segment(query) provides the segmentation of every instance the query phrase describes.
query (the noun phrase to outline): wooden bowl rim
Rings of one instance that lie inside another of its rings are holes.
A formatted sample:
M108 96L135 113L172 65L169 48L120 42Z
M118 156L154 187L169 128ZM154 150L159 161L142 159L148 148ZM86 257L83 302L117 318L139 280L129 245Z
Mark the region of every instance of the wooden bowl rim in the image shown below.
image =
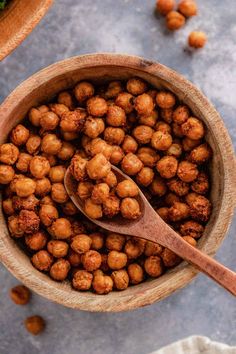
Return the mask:
M14 34L0 49L0 61L1 61L17 48L26 38L33 30L45 15L49 9L53 2L53 0L43 0L40 9L27 18L27 20L24 24L24 25L17 29ZM17 3L12 5L13 7L12 12L17 7ZM6 10L6 14L2 14L3 17L6 18L8 14L8 10Z
M206 118L217 125L217 138L220 145L221 143L222 162L224 169L224 182L220 212L220 218L216 220L212 231L217 235L216 243L211 237L201 249L208 254L213 256L221 244L230 225L235 204L236 184L235 159L233 147L229 135L219 114L199 89L177 72L161 64L139 57L120 54L101 53L73 57L53 64L38 72L19 85L5 100L0 107L0 116L9 116L23 99L31 92L52 79L66 73L85 68L103 66L113 66L131 68L148 73L173 84L180 90L190 92L199 107L204 110ZM70 290L70 297L64 284L57 285L45 275L39 272L29 263L29 267L22 269L19 260L12 257L10 248L5 245L3 232L0 241L0 259L13 275L33 290L48 299L68 307L89 311L103 311L112 312L129 310L148 305L167 296L188 284L197 275L197 270L184 261L177 267L163 275L161 284L155 286L155 279L130 288L135 290L127 292L113 292L105 296L78 292Z

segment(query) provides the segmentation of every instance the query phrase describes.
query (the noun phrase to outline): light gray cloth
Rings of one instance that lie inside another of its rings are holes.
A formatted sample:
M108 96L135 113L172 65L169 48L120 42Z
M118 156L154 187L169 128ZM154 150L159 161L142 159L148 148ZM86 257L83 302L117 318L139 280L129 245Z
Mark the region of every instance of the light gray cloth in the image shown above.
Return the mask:
M209 338L200 336L192 336L187 338L167 346L159 350L152 353L153 354L236 354L236 347L229 347L228 345L216 342L211 341Z

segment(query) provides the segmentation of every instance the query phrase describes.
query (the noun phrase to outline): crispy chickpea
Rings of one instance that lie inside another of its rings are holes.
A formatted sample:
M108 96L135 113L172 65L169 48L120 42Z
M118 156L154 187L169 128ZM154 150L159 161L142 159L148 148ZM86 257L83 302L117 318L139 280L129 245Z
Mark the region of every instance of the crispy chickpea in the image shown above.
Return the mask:
M121 201L120 210L123 217L129 219L136 219L141 215L140 206L137 200L134 198L126 197L128 198L125 198Z
M157 209L156 210L157 214L166 222L167 222L171 221L169 219L169 209L166 207L162 207Z
M96 179L94 180L105 178L107 175L111 170L111 165L109 162L102 153L99 153L90 160L87 162L86 169L88 174L91 179Z
M130 153L134 153L136 152L138 148L138 144L136 140L131 136L130 135L126 135L122 144L122 148L124 153L126 154Z
M47 236L44 231L38 231L38 232L28 235L25 236L25 243L28 248L33 251L38 251L42 249L46 246L47 240Z
M38 179L42 179L44 177L48 174L50 170L50 166L49 162L45 157L41 156L36 156L32 158L29 165L30 171L30 172L34 177Z
M40 204L41 206L44 205L52 205L54 206L55 204L51 197L50 196L46 196L44 197L40 200Z
M190 236L193 238L197 238L197 239L201 237L204 231L204 227L196 221L190 220L191 221L187 221L180 225L180 231L181 235L186 236Z
M147 258L146 259L144 263L144 268L147 274L152 277L155 278L159 277L163 272L164 271L161 258L158 256L151 256Z
M119 198L118 198L114 195L110 195L105 201L103 204L103 212L106 217L111 218L118 214L120 210L120 202Z
M75 86L74 93L76 98L79 103L83 103L84 102L88 99L92 97L94 94L94 88L92 84L86 81L81 81Z
M113 281L111 277L106 275L104 275L99 272L99 274L94 275L93 281L92 283L93 289L94 289L96 293L101 295L103 294L107 294L112 291L113 285Z
M67 201L66 203L62 205L62 210L65 215L70 216L76 215L78 212L78 210L74 203L71 201Z
M134 101L134 107L136 111L137 111L139 115L147 115L151 114L154 108L154 103L152 97L146 93L144 93L140 95L136 97L136 98Z
M110 171L104 179L103 177L103 182L107 184L110 188L116 187L118 182L117 181L116 175L111 171Z
M168 133L166 133L161 131L157 131L153 133L151 140L151 145L154 149L164 151L169 149L169 148L172 144L172 136Z
M46 134L42 139L41 146L41 150L45 153L51 155L57 155L59 152L62 146L62 143L60 139L54 134Z
M9 196L12 196L12 194L16 193L16 182L19 180L23 180L21 179L27 178L22 174L15 174L13 179L10 183L9 188L9 194L10 192Z
M193 201L189 202L190 201L187 201L190 207L190 214L193 219L197 221L203 222L207 222L209 219L211 212L211 204L209 200L203 196L199 195L196 195Z
M52 200L56 202L57 203L62 204L68 201L69 197L67 193L63 184L61 183L55 183L53 184L52 185L51 192L51 196Z
M164 133L168 133L171 134L171 126L165 122L161 121L157 123L155 127L156 130Z
M100 138L96 138L92 140L89 145L89 154L92 156L94 156L100 153L102 153L106 158L108 161L110 158L112 153L113 147L108 144L107 142Z
M111 126L116 127L121 127L125 125L126 123L126 114L124 110L120 107L115 105L112 105L108 107L106 118L106 123Z
M169 213L168 213L170 220L174 222L179 221L185 219L189 216L189 207L187 204L180 202L174 202L172 206L169 209Z
M75 179L78 181L83 181L87 179L87 174L86 167L88 162L87 159L82 158L81 156L76 154L71 161L70 166L70 171Z
M20 153L16 164L16 168L21 172L28 172L29 168L29 165L32 158L32 156L26 153Z
M53 257L45 250L41 250L36 253L35 253L31 259L32 263L33 263L34 267L41 271L48 271L50 268L53 262Z
M65 280L67 278L70 268L71 268L70 265L69 261L64 259L59 259L55 261L55 263L51 266L50 271L50 275L54 280L61 281Z
M107 89L105 93L105 97L108 99L116 98L123 90L123 89L122 85L120 81L113 81L109 83Z
M168 29L172 31L177 30L184 26L185 22L185 17L183 15L176 11L172 11L168 13L166 17L166 25Z
M40 219L37 214L33 211L25 210L21 210L19 214L18 220L20 229L24 231L24 233L29 234L37 232L39 229Z
M160 197L164 195L167 191L167 187L165 182L161 177L157 176L155 176L151 184L150 185L150 190L152 194Z
M87 114L85 110L81 108L79 108L73 111L65 112L61 115L60 127L63 132L68 132L72 133L79 132L83 129L85 122L85 121Z
M45 131L50 130L55 130L58 125L60 120L58 116L58 115L51 111L45 113L43 113L40 118L40 122L39 120L40 125Z
M178 166L178 162L176 158L172 156L164 156L164 157L160 159L157 163L156 168L159 173L161 176L161 177L169 179L174 177L176 174Z
M146 82L139 78L132 78L128 80L127 85L127 91L133 95L135 96L143 94L147 89L148 88Z
M56 239L68 239L72 234L72 229L71 224L69 220L64 218L57 218L56 220L52 222L52 224L48 229L48 230L52 237L53 237Z
M173 122L172 125L173 136L179 138L185 137L184 136L182 128L182 125L176 124L178 123Z
M87 214L89 218L96 219L97 219L101 218L103 214L102 207L99 203L99 205L94 203L91 198L89 198L85 200L84 209L85 213Z
M52 240L48 242L47 247L48 252L54 256L56 258L61 258L66 256L68 252L69 248L69 246L66 242L57 240Z
M79 138L79 133L75 132L69 132L61 131L62 136L65 141L71 141L75 140Z
M115 288L118 290L124 290L128 287L129 283L129 277L127 271L123 269L121 269L112 272L111 277L114 283Z
M64 160L62 161L70 160L74 154L75 150L74 146L71 143L67 142L63 142L60 150L57 155L59 159Z
M73 109L74 105L72 96L68 91L64 91L60 93L59 94L57 99L58 103L62 104L66 106L71 110Z
M182 196L186 195L189 191L189 187L188 183L184 182L181 180L177 178L174 178L167 182L168 188L169 186L170 191L174 192L176 194L181 197Z
M172 123L173 117L173 110L172 108L168 108L166 109L161 109L160 111L160 115L163 120L164 121L168 124Z
M74 275L72 281L73 286L76 290L85 291L89 290L91 288L93 277L93 275L85 270L78 270Z
M45 327L45 323L44 319L40 316L35 315L27 318L26 319L24 322L24 324L28 332L34 335L37 335L43 331Z
M185 199L188 205L192 205L193 202L195 202L198 196L198 194L194 192L192 194L191 192L185 196Z
M188 38L188 43L190 47L196 48L200 48L204 47L207 41L207 37L205 33L201 31L195 31L191 32Z
M146 115L141 115L139 119L139 123L152 128L154 127L157 121L158 117L158 112L157 110L153 110L150 114Z
M12 165L17 161L19 154L19 150L14 144L10 143L7 143L0 145L0 162L8 165Z
M121 251L125 243L125 236L124 236L120 234L114 233L109 233L106 239L106 247L108 250Z
M175 0L157 0L156 3L156 8L158 12L162 15L166 16L169 12L173 10L175 6Z
M22 125L20 124L19 124L12 130L10 138L12 143L17 146L20 146L24 145L27 141L29 137L29 130Z
M121 94L120 92L116 98L115 103L115 104L120 107L124 110L126 114L128 114L132 112L134 108L133 103L134 96L127 92L121 92Z
M207 174L203 172L200 172L197 177L192 183L191 185L191 189L192 191L203 195L207 193L209 189L209 182Z
M48 112L49 110L49 109L46 105L42 105L42 106L35 108L31 108L29 112L29 120L31 123L33 125L37 127L41 126L40 125L40 119L42 114Z
M106 200L109 196L109 192L110 190L109 186L105 183L99 183L95 185L92 191L91 198L92 201L96 204L101 204L106 201Z
M174 202L179 202L180 200L180 198L175 194L171 192L169 193L165 196L165 202L167 205L168 206L172 206Z
M201 164L204 163L209 160L212 154L212 151L210 147L207 143L206 143L198 146L193 149L190 154L190 161L197 164Z
M19 238L23 236L24 234L24 229L23 231L19 222L19 217L15 215L13 215L8 218L8 225L9 231L11 236L15 238Z
M102 260L100 253L94 250L90 250L88 251L82 255L81 259L84 267L87 271L94 271L100 268L100 267Z
M162 92L157 93L156 100L158 106L163 109L168 109L172 108L175 104L176 100L174 94L173 94L170 92L160 91Z
M50 193L51 189L51 184L49 179L45 177L41 179L38 179L34 182L36 182L35 194L38 196L44 197L46 195Z
M97 96L98 97L93 97L87 100L87 110L90 115L97 117L101 117L105 115L107 113L108 107L106 100L102 98Z
M145 256L149 257L150 256L160 255L163 249L164 248L160 245L156 243L150 241L146 241L148 242L146 243L144 252Z
M108 127L104 130L104 140L108 142L109 144L120 145L121 145L125 137L125 133L123 129L120 128Z
M108 253L108 260L107 258L108 266L111 268L109 269L117 270L121 269L125 267L127 263L127 255L124 253L113 250Z
M99 118L88 117L85 122L84 128L83 131L87 136L93 139L98 137L104 130L105 129L105 125L103 119Z
M177 157L175 158L179 158L181 156L182 152L182 148L180 144L178 143L173 143L166 152L167 155Z
M188 152L195 148L199 145L201 144L201 140L200 139L198 140L193 140L186 137L182 140L182 146L184 151ZM195 162L194 160L193 162Z
M119 182L116 188L116 192L120 198L133 197L134 197L138 196L139 192L139 190L136 184L131 180L124 180L120 182Z
M91 195L93 190L94 186L91 182L81 182L78 184L77 193L81 200L85 200L89 198L90 198Z
M152 182L154 178L154 172L151 168L147 167L143 167L139 172L136 177L136 179L137 183L145 187L149 186Z
M64 166L60 165L51 167L49 173L49 177L52 183L62 183L64 181L65 171L66 173L66 168Z
M10 295L11 299L15 304L20 305L25 305L29 303L31 297L31 293L29 289L23 285L18 285L14 287L10 290Z
M48 227L49 226L57 219L58 219L59 215L57 210L54 206L49 204L44 204L46 205L42 205L39 211L39 215L40 219L44 226Z
M124 251L130 260L131 259L135 259L137 258L143 253L144 249L140 243L135 240L137 239L131 238L133 239L129 239L125 244Z
M81 263L81 255L71 249L69 249L68 257L67 258L70 263L71 266L74 267L78 267Z
M142 282L144 278L144 275L142 267L138 264L137 263L133 263L129 265L127 270L128 272L130 283L134 285Z
M197 177L199 172L197 168L197 165L187 161L181 161L178 166L177 174L180 179L184 182L190 182L194 181Z
M181 258L175 254L175 253L170 250L166 248L165 248L161 255L162 259L163 262L166 267L169 268L173 267L177 265L181 262Z
M189 17L197 15L197 5L195 1L193 0L181 0L178 6L178 11L186 17L188 18Z
M42 153L42 156L46 158L48 161L50 165L50 167L55 167L53 166L57 165L57 157L55 155L51 155L44 153Z
M148 126L143 125L139 125L134 129L132 133L134 137L140 145L141 144L148 144L151 140L154 132L152 128Z
M18 211L23 209L35 211L37 208L39 204L39 200L36 198L34 194L31 194L31 195L27 197L23 197L15 196L11 199L14 210Z
M158 161L160 157L159 156L154 149L147 147L143 147L139 149L137 153L138 158L140 159L144 166L149 167L151 168L155 166L156 162Z
M112 153L110 159L110 163L114 165L118 165L124 157L124 153L120 146L118 146L114 145L112 148Z
M2 203L3 210L5 214L9 216L13 215L15 210L14 209L13 200L10 198L6 198L8 199L5 199Z
M30 178L24 177L25 178L20 178L16 180L15 185L15 191L18 197L27 197L34 193L36 189L36 182Z
M98 232L95 232L89 235L89 237L90 237L92 241L91 248L93 250L97 250L97 251L103 248L104 242L104 235L102 233Z
M59 103L54 103L49 105L52 112L54 113L61 118L61 117L64 112L68 112L69 110L69 109L66 105Z
M128 175L132 176L137 174L141 169L143 167L143 163L141 161L136 155L132 153L128 153L123 159L121 163L121 167L122 171Z
M192 117L190 117L185 123L181 125L182 130L184 135L193 140L197 140L203 138L204 134L204 128L203 124L199 119Z
M186 122L190 116L190 112L189 108L185 105L180 105L174 110L173 115L173 121L178 124L180 125Z
M0 165L0 184L8 184L14 179L15 173L14 169L10 166L4 165Z
M33 155L38 153L40 149L41 144L41 140L40 136L36 135L31 135L27 141L26 144L26 149L29 154Z

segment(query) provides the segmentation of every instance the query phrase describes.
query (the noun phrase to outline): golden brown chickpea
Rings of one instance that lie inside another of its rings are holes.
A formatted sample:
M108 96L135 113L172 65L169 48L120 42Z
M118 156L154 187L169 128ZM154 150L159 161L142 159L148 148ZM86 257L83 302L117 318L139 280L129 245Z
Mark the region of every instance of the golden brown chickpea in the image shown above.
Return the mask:
M137 183L145 187L149 186L152 182L154 178L154 173L152 169L148 167L143 167L139 172L136 177L136 179Z
M169 124L172 123L173 117L173 110L172 108L168 108L166 109L161 109L160 112L161 117L163 120L164 121Z
M111 170L111 165L109 162L102 153L99 153L90 160L87 162L86 169L88 174L91 179L96 179L94 180L105 178L107 175Z
M124 253L113 250L108 253L108 260L107 258L108 266L111 268L109 269L117 270L121 269L125 267L127 263L127 255Z
M106 240L106 244L105 244L107 249L110 250L121 251L125 243L125 236L121 235L122 234L111 233L107 236Z
M185 17L183 15L176 11L172 11L168 13L166 17L166 25L168 29L172 31L177 30L184 26L185 22ZM165 108L164 106L163 108Z
M15 238L19 238L23 236L24 234L24 230L21 229L21 226L19 222L19 217L15 215L13 215L8 218L8 225L9 231L11 236Z
M107 184L109 184L107 185L111 188L116 187L118 182L117 181L116 175L115 175L111 170L105 178L103 178L103 182Z
M43 225L47 226L47 227L51 225L54 220L58 219L59 215L57 210L54 206L49 204L44 204L46 205L42 205L39 211L39 215L40 219L43 224Z
M19 154L19 150L14 144L10 143L6 143L1 145L0 146L0 162L1 162L8 165L12 165L17 161Z
M123 217L127 219L137 219L141 214L140 206L137 200L134 198L126 197L128 198L125 198L121 201L120 210Z
M42 249L46 246L47 242L47 236L44 231L38 231L38 232L28 235L25 236L25 243L28 248L33 251L38 251Z
M179 164L177 174L180 179L184 182L190 182L194 181L197 177L199 172L197 168L197 165L187 161L181 161Z
M12 196L12 194L16 193L16 183L18 180L26 178L23 174L15 174L13 179L10 183L9 188L8 194L9 192L9 196Z
M89 154L92 156L94 156L100 153L102 153L106 158L108 160L110 159L112 152L112 146L111 146L101 138L96 138L92 140L91 141L89 145Z
M18 197L27 197L34 193L36 188L36 182L30 178L24 177L25 178L20 178L16 180L15 185L15 191Z
M87 136L93 139L98 137L104 130L105 129L105 125L103 119L99 118L88 117L85 122L84 128L83 131Z
M151 96L145 93L144 93L140 95L134 100L134 106L139 115L147 115L151 114L154 108L154 104L153 100Z
M119 145L121 145L125 137L125 133L123 129L119 128L109 127L107 127L104 132L104 140L106 141L110 144Z
M89 198L91 198L90 197L92 193L92 189L93 191L94 185L90 182L81 182L78 184L77 193L81 200L85 200Z
M89 235L89 237L90 237L92 241L91 248L93 250L99 250L103 248L104 242L104 238L105 238L103 234L99 232L95 232Z
M197 5L195 1L193 0L181 0L178 6L178 11L184 15L184 16L188 18L189 17L197 15Z
M154 127L158 118L158 112L157 110L153 110L149 115L144 115L140 116L139 121L140 124L151 127L152 128Z
M117 290L126 290L124 289L128 288L129 282L129 277L127 271L123 269L119 270L117 270L112 272L111 277L114 283L114 285Z
M152 277L155 278L159 277L163 272L164 271L161 258L157 256L151 256L147 258L146 259L144 263L144 268L147 274Z
M128 153L123 159L121 163L121 167L122 171L128 175L132 176L137 174L142 168L143 167L143 163L141 161L136 155L132 153Z
M195 202L198 197L198 194L193 192L192 194L191 192L185 196L185 199L188 205L192 205L193 203L194 202Z
M188 243L192 246L195 247L197 246L197 242L193 237L189 236L183 236L182 238Z
M90 83L86 81L80 81L75 87L74 92L75 96L79 103L82 103L93 96L95 91L93 85Z
M178 124L180 125L186 122L190 116L190 112L188 107L185 105L180 105L174 110L173 115L173 121Z
M51 189L51 184L49 179L45 177L41 179L38 179L34 182L36 182L35 195L42 197L50 193Z
M99 273L94 275L93 281L92 284L93 288L96 293L101 295L103 294L107 294L112 291L113 285L113 281L111 277L106 275L101 274L99 270Z
M24 233L29 234L37 232L39 229L40 220L37 214L33 211L25 210L21 210L19 214L18 219L20 229L24 231Z
M151 145L154 149L164 151L169 149L169 148L172 144L172 137L169 133L165 133L161 131L156 131L152 136L151 141Z
M150 256L160 255L163 249L164 248L160 245L156 243L150 242L152 241L147 241L146 245L145 246L145 250L144 252L145 256L149 257Z
M166 222L167 222L171 221L169 219L169 209L166 207L162 207L157 209L156 210L157 214Z
M93 276L92 274L84 270L78 270L74 275L72 281L73 286L76 290L85 291L89 290L90 289L92 284Z
M57 155L59 159L64 160L62 161L70 160L74 154L75 150L74 146L71 143L67 142L63 142L60 150Z
M70 171L74 178L78 181L83 181L87 179L87 174L86 167L88 162L87 159L82 158L81 156L76 154L72 159L70 165Z
M35 211L37 208L39 204L39 200L36 198L34 194L31 194L30 196L23 198L25 197L14 196L12 199L12 203L14 210L18 211L23 209Z
M44 153L42 153L42 156L45 157L48 161L50 165L50 167L52 167L56 165L57 165L57 157L55 155L51 155Z
M63 104L57 103L52 103L54 104L50 104L49 106L52 112L54 113L61 118L61 117L64 112L68 112L69 110L69 108Z
M122 85L120 81L113 81L108 84L107 92L106 90L105 95L105 97L108 99L116 98L123 90L123 89Z
M180 225L180 231L181 235L186 236L190 236L197 239L201 237L204 231L204 227L196 221L190 220L191 221L187 221Z
M31 297L31 293L29 289L23 285L17 285L11 289L9 294L13 302L18 305L25 305L29 303Z
M119 182L116 188L116 192L120 198L133 197L138 196L139 192L139 190L136 184L131 180L124 180L120 182Z
M131 259L135 259L137 258L143 253L144 249L140 243L135 240L137 239L131 238L133 239L129 239L125 244L124 251L130 260Z
M31 135L27 141L26 144L26 149L28 153L33 155L38 153L40 149L41 141L41 140L40 136L36 135Z
M188 183L184 182L181 180L177 178L174 178L167 182L168 188L169 186L170 191L174 192L176 194L181 197L182 196L186 195L189 191L189 187Z
M190 207L190 214L193 219L197 221L203 222L207 222L209 220L211 212L211 204L209 200L203 196L199 195L196 194L196 195L193 200L189 202L189 198L187 201Z
M72 141L79 138L79 133L75 132L67 132L61 131L62 136L65 141Z
M68 201L69 197L67 193L63 184L61 183L54 183L53 185L52 183L51 196L52 200L56 202L57 203L62 204Z
M167 191L167 187L165 182L161 177L157 176L155 176L150 186L150 190L152 194L160 197L164 195Z
M59 259L55 261L55 263L51 266L50 271L50 275L54 280L61 281L65 280L67 278L70 268L70 264L67 260L63 259Z
M35 108L31 108L31 110L29 112L29 120L31 123L33 125L37 127L41 126L40 125L40 119L43 113L45 113L49 111L49 109L46 105L42 105L42 106Z
M68 257L67 257L69 262L72 267L78 267L81 263L81 255L71 249L69 249Z
M59 152L62 146L62 143L60 139L54 134L46 134L42 139L41 146L41 150L45 153L51 155L57 155Z
M189 157L191 162L198 164L200 164L204 163L210 159L212 155L212 151L210 147L210 146L206 143L198 146L192 150Z
M182 129L184 135L193 140L197 140L203 138L205 131L204 132L204 127L202 122L196 118L192 117L190 117L185 123L181 125L181 129Z
M2 203L3 210L5 214L9 216L13 215L15 210L14 211L13 200L10 198L6 198L8 199L5 199Z
M168 133L171 134L171 126L168 124L162 121L161 121L157 123L155 127L156 130L164 133Z
M46 196L44 197L40 200L40 204L41 206L44 205L52 205L54 206L55 204L51 197L50 196Z
M72 234L72 229L71 224L69 220L64 218L57 218L48 229L49 233L56 239L68 239Z
M64 91L59 94L57 99L58 103L62 104L66 106L71 110L74 108L73 98L71 94L67 91Z
M199 145L201 144L201 140L193 140L186 137L182 140L182 142L183 150L188 152L195 148Z
M27 141L29 137L29 130L22 125L20 124L19 124L11 131L11 135L10 138L12 143L17 146L21 146L25 144Z
M130 283L134 285L142 282L144 278L144 275L142 267L138 264L137 263L133 263L129 265L127 270L128 272Z
M54 112L50 111L49 112L43 113L40 118L40 122L39 120L40 125L45 131L50 130L55 130L58 125L60 120L58 116Z
M130 135L126 135L122 144L122 148L125 154L131 153L135 153L137 151L138 147L138 145L135 139L131 136Z
M48 271L50 268L53 262L53 257L45 250L41 250L36 253L35 253L31 259L32 263L33 263L34 267L41 271Z
M182 153L182 149L181 145L177 143L173 143L166 152L167 155L177 157L175 158L179 158L180 157Z
M161 177L169 179L175 176L177 171L178 166L178 162L176 158L172 156L164 156L164 157L160 159L157 163L156 168L159 173L161 176Z
M169 213L168 213L170 220L174 222L179 221L185 219L189 216L189 208L187 204L180 202L174 202L172 206L169 209Z
M181 262L181 258L175 254L175 253L170 250L166 248L165 248L161 255L162 259L163 262L166 267L169 268L173 267L177 265Z
M26 326L27 331L34 335L37 335L43 331L45 327L45 322L41 316L34 315L27 318L26 319L24 322L25 328Z
M182 125L180 125L174 122L173 124L172 122L172 126L173 136L179 138L183 138L184 136L182 128Z
M165 202L167 205L168 206L172 206L174 202L179 202L180 200L180 199L176 194L169 192L171 193L168 193L165 197Z
M30 172L34 177L38 179L42 179L44 177L48 174L50 170L50 166L49 161L44 157L40 156L36 156L31 159L29 167L30 168Z
M83 266L87 271L94 271L100 268L100 267L102 260L100 253L94 250L90 250L83 254L81 258Z
M67 201L66 203L62 205L62 210L64 214L68 216L72 216L78 214L78 210L74 203L71 201Z
M116 98L115 103L115 104L120 107L124 110L126 114L128 114L132 112L134 108L133 103L134 96L127 92L121 92L121 94L120 92Z
M200 172L197 177L193 182L191 185L191 189L192 191L203 195L207 193L209 189L209 180L207 174L203 172Z
M154 167L156 163L159 159L160 158L156 151L151 148L147 147L143 147L138 150L137 155L138 157L146 167Z
M60 123L60 127L63 132L68 132L72 133L79 132L83 129L85 121L87 114L86 110L85 110L81 108L77 108L77 109L73 111L65 112L62 114Z
M10 166L4 165L0 165L0 184L9 184L14 179L15 173L14 169Z
M201 31L194 31L192 32L191 32L188 38L188 42L189 46L193 47L194 48L200 48L204 47L207 41L207 37L205 33Z
M174 94L173 94L170 92L161 91L157 94L156 98L156 101L158 106L163 109L168 109L172 108L175 104L176 100Z
M147 84L146 82L139 78L132 78L128 80L126 88L127 87L128 92L135 96L143 94L148 89Z
M120 210L120 202L119 198L118 198L114 195L110 195L105 201L103 204L103 212L106 217L111 218L118 214Z
M49 172L49 177L52 183L62 183L64 181L65 171L66 173L66 168L64 166L60 165L52 167L51 168Z
M112 145L112 153L110 159L110 163L114 165L118 165L120 163L124 156L124 153L120 146L118 146L114 145L113 147Z
M105 183L99 183L95 185L92 191L91 198L92 202L96 204L101 204L106 201L106 200L109 196L109 192L110 190L109 186Z
M28 172L29 168L29 165L32 158L32 156L26 153L20 153L16 164L16 168L21 172Z
M85 212L88 216L89 217L93 219L98 219L102 217L103 215L102 206L94 203L91 198L89 198L85 200L84 209Z
M105 115L107 113L108 107L106 100L102 98L97 96L98 97L93 97L87 100L87 110L90 115L97 117L101 117Z
M106 118L106 123L111 126L116 127L123 127L126 123L126 114L124 110L120 107L115 105L112 105L108 107Z
M141 144L148 144L151 140L154 132L152 128L148 126L143 125L139 125L134 129L132 133L134 137L140 145Z
M162 15L166 16L169 12L173 10L175 6L175 0L157 0L156 3L156 8L158 12Z

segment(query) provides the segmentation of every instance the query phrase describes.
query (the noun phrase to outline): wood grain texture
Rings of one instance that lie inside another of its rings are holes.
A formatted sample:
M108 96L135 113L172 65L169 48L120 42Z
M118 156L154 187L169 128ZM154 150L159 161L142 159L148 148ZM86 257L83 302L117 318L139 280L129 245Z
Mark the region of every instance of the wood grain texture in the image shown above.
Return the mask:
M212 185L211 200L214 206L213 212L204 234L198 244L199 249L211 256L215 254L225 236L230 224L235 206L236 186L235 158L231 140L222 120L216 110L203 94L192 84L176 72L160 64L148 61L138 57L113 54L95 54L71 58L52 65L32 76L15 89L0 107L0 143L6 140L7 135L14 126L26 115L29 108L49 100L59 92L75 85L79 80L88 79L98 83L112 79L126 79L132 76L139 76L158 88L167 88L173 92L191 108L194 114L203 120L208 128L207 139L214 151L214 157L211 165L212 177ZM124 311L147 305L164 298L189 283L197 273L196 269L184 262L157 279L148 281L139 285L129 288L122 292L113 292L105 296L73 291L69 283L58 283L33 268L28 257L24 253L9 236L4 217L1 211L0 216L1 226L0 233L0 259L11 272L20 280L36 292L51 300L69 307L92 311Z
M27 0L11 0L7 6L3 11L0 11L0 61L2 60L14 50L30 33L42 18L52 4L54 0L35 0L31 1Z

